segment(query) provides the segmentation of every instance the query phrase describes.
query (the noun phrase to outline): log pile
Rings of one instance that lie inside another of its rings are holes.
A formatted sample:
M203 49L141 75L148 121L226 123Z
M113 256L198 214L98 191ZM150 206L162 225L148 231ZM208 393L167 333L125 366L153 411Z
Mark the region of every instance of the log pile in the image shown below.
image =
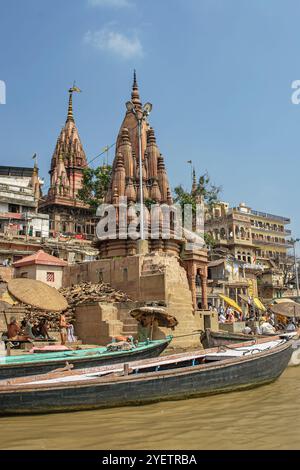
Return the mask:
M89 282L85 282L66 288L61 288L59 291L67 300L69 307L64 313L69 323L75 323L75 312L77 305L94 302L114 303L130 301L131 300L128 295L123 292L113 289L110 285L102 283L96 284ZM59 314L56 312L46 312L26 306L27 313L26 314L26 319L33 323L38 323L41 319L46 318L48 322L49 329L53 331L58 331Z
M71 309L76 306L83 303L98 302L106 302L110 303L130 301L131 299L124 293L120 291L117 291L107 284L101 283L95 284L87 282L67 288L63 288L58 291L66 298L66 299Z

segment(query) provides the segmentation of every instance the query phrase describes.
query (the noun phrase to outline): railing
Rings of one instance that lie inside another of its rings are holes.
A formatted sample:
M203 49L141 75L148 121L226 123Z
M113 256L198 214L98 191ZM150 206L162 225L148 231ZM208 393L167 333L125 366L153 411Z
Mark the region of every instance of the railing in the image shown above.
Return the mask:
M286 217L278 216L268 213L261 212L253 210L251 210L250 214L260 217L265 218L276 220L280 221L286 224L288 224L290 223L290 219Z
M21 187L20 186L8 185L0 184L0 191L5 191L17 193L28 194L30 195L34 193L33 192L31 188Z
M252 240L254 245L269 245L280 246L288 248L292 247L292 244L287 242L279 242L264 240L256 239L254 239Z
M268 227L261 227L253 225L251 227L252 231L267 232L271 232L275 234L275 233L283 236L291 235L291 230L283 230L285 231L278 230Z

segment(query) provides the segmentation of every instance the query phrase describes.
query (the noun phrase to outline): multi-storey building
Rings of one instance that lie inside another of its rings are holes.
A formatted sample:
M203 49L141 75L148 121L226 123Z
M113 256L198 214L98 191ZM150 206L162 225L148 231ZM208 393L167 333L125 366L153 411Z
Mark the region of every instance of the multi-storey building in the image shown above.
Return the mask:
M273 267L275 262L277 266L285 262L287 255L287 251L291 246L287 238L292 232L284 227L290 223L290 218L278 216L272 214L256 211L242 203L238 207L230 208L228 203L221 202L209 212L206 213L206 218L205 222L206 230L213 238L217 247L226 248L236 259L248 264L260 264L268 268Z
M288 250L291 246L288 239L292 232L285 227L291 222L289 218L256 211L242 203L238 207L230 208L228 203L220 202L210 211L206 212L205 228L214 240L216 246L212 251L212 259L216 259L213 253L220 252L223 256L228 255L239 264L242 277L247 278L252 278L252 283L257 284L258 295L266 301L270 301L275 297L281 297L286 289L283 280L283 266L289 262Z
M49 236L49 216L45 214L39 214L37 210L43 182L38 175L38 169L35 164L34 168L15 167L5 166L0 166L0 236L1 240L10 242L13 238L20 237L25 239L29 237L40 240ZM27 251L22 246L20 255L16 253L12 258L10 251L5 248L0 249L0 262L7 260L13 261Z
M50 254L54 255L72 264L73 263L87 261L95 259L97 255L97 251L91 247L91 241L79 239L59 235L54 238L49 236L49 215L38 212L38 206L41 196L41 188L44 182L38 175L38 169L35 164L33 168L2 166L0 168L0 264L11 264L21 259L25 256L33 254L42 248Z

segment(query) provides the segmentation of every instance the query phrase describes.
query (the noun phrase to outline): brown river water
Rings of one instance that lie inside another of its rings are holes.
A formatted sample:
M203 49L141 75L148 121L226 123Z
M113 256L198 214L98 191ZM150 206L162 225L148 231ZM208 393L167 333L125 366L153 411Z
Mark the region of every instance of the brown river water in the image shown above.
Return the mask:
M0 418L0 449L45 449L122 450L165 450L240 449L300 449L300 367L289 367L275 383L251 390L207 397L173 402L165 402L144 406L50 415Z

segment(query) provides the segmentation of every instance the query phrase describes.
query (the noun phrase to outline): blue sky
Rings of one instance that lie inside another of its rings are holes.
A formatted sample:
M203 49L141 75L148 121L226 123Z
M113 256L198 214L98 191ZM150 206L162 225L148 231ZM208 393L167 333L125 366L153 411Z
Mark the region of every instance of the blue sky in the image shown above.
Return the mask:
M188 187L190 183L190 168L186 161L192 159L198 173L208 171L213 181L223 187L222 198L233 205L243 201L255 209L292 217L294 236L300 236L299 194L300 106L292 103L292 82L300 78L300 2L296 0L150 0L0 0L0 79L5 81L7 88L7 104L0 106L0 164L32 165L31 155L37 153L41 175L47 179L51 156L60 130L65 121L67 106L67 91L74 81L84 92L74 96L75 118L88 159L92 159L105 146L114 142L124 114L124 103L130 96L133 69L137 68L138 80L142 99L154 103L150 120L155 129L161 151L165 157L172 186L181 183Z

